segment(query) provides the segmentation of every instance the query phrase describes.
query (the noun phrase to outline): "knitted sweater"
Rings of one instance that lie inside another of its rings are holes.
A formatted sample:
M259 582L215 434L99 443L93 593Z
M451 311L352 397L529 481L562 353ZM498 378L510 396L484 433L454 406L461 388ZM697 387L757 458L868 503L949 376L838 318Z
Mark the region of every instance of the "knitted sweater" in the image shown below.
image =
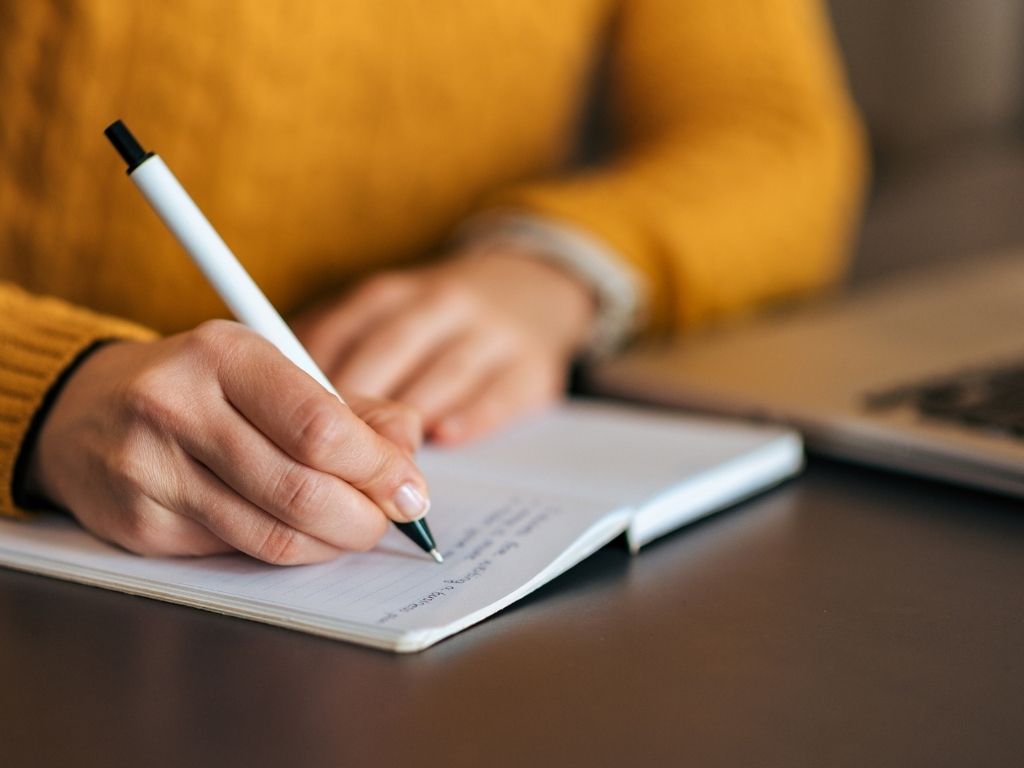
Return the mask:
M305 0L130 2L126 0L0 0L0 513L17 513L10 491L16 459L35 412L67 363L96 339L172 333L227 311L126 179L101 130L118 116L163 156L274 303L287 314L370 271L413 263L436 251L465 217L494 208L547 218L586 231L632 267L646 281L649 332L674 332L776 297L813 290L839 275L860 194L863 146L821 8L815 0L442 0ZM605 157L582 168L571 160L593 80L600 78L608 128Z

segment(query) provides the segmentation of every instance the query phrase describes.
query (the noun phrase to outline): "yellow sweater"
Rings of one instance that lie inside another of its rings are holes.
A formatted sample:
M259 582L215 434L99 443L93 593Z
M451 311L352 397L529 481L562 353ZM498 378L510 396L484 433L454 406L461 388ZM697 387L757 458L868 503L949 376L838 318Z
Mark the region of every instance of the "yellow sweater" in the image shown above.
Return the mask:
M614 249L648 280L652 332L688 327L770 298L810 290L839 275L860 192L863 147L823 15L816 0L386 0L178 0L171 2L0 0L0 513L17 513L10 492L15 462L33 415L64 366L95 339L174 332L226 313L222 305L129 183L101 129L120 116L144 142L161 153L276 305L288 313L369 271L425 258L467 215L495 206L547 217L585 229ZM605 73L611 141L608 159L583 171L568 168L588 83L597 70Z

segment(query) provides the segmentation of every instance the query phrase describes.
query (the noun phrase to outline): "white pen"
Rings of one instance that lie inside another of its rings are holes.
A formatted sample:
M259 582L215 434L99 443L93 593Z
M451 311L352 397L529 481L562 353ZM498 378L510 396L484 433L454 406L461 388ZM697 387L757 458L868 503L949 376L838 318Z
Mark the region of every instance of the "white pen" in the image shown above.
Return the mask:
M127 174L157 214L186 251L237 319L269 341L294 364L312 377L344 403L343 399L320 369L283 319L241 264L161 158L156 154L145 150L119 119L106 128L104 133L127 164ZM417 521L395 524L401 531L439 563L444 561L423 518Z

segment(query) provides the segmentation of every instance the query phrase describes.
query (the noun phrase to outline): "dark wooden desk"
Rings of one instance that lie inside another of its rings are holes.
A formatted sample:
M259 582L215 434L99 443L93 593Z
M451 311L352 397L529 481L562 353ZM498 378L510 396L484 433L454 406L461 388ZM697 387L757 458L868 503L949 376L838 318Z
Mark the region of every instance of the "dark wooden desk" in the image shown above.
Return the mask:
M247 622L0 570L0 761L4 766L385 765L433 766L662 765L723 766L1018 766L1024 759L1024 503L819 460L799 481L652 546L634 560L620 547L608 548L524 603L417 656L398 657Z

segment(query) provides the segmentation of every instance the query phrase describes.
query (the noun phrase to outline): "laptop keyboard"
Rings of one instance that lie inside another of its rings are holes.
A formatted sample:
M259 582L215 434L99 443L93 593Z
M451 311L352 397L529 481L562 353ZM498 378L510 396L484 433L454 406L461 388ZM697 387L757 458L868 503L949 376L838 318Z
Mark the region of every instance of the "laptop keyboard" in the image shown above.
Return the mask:
M905 406L913 407L922 415L967 426L1024 438L1024 361L1013 364L984 369L967 370L947 377L869 395L866 402L869 408L876 410Z

